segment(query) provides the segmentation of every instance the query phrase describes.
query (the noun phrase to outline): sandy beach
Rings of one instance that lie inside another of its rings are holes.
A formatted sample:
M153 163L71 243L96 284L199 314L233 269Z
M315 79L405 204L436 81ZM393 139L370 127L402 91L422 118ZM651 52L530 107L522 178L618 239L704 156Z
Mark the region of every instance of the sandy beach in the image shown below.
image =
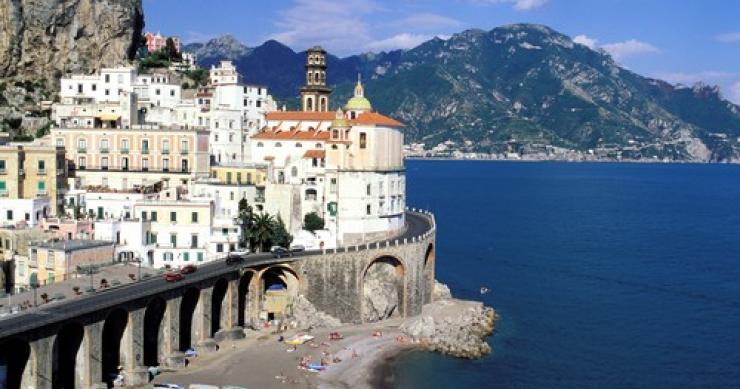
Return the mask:
M337 328L308 331L291 330L278 334L267 331L248 331L246 339L222 342L217 352L190 359L188 367L179 371L164 371L155 379L154 383L175 383L187 387L191 384L234 385L250 388L319 388L323 389L340 388L363 388L378 387L378 377L374 377L377 366L387 359L412 346L407 342L401 343L397 337L402 336L399 329L402 319L392 319L378 323L359 325L349 325ZM339 362L329 364L324 371L314 372L298 367L304 357L314 363L319 363L322 358ZM293 352L293 346L279 341L280 334L287 340L298 334L310 334L316 338L312 341L297 346ZM344 337L340 340L329 340L329 332L338 332Z

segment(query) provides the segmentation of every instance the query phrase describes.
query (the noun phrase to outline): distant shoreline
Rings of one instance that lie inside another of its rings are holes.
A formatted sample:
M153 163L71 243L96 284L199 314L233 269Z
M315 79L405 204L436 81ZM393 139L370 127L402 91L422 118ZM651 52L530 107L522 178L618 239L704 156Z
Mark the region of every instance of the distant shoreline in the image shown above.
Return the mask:
M740 162L716 162L686 161L666 161L644 160L606 160L602 159L590 160L576 160L554 159L498 159L476 158L431 157L403 157L408 161L458 161L493 162L518 163L585 163L614 164L651 164L649 165L659 164L672 165L670 164L681 165L689 164L692 165L740 165Z

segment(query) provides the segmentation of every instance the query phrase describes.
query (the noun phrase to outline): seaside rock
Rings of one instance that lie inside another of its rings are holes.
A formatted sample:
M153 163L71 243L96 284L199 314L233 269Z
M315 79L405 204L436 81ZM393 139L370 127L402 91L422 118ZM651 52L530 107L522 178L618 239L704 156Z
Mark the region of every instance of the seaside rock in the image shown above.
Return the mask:
M321 311L317 310L313 304L307 299L304 296L300 295L293 301L292 324L297 328L303 329L322 328L331 328L340 326L342 324L340 320Z
M402 324L401 329L412 341L418 343L425 349L460 358L477 359L491 352L490 346L485 339L492 334L496 317L492 308L486 307L479 302L451 299L438 301L424 306L422 315L408 320Z
M433 287L432 298L433 301L436 301L444 299L449 299L453 297L449 288L446 284L442 283L437 280L436 279Z
M365 279L363 296L366 309L363 314L363 318L365 322L374 322L386 319L397 315L399 302L398 293L398 276L394 267L389 263L378 262L369 268Z

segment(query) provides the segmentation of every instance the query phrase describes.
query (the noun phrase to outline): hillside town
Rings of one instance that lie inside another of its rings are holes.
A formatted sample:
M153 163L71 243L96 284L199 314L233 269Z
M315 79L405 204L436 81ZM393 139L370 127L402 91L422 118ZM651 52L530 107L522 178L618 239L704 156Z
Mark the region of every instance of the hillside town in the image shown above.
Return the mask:
M326 51L316 46L307 52L305 86L301 88L301 110L279 109L267 86L245 84L233 63L225 60L207 70L207 81L197 87L184 88L183 71L192 70L196 58L186 55L172 68L141 69L134 64L102 69L94 74L71 74L60 78L59 101L50 105L52 125L47 135L29 142L11 142L8 137L0 138L0 258L2 265L0 284L7 293L19 293L78 277L88 267L127 263L150 269L175 269L223 259L231 253L268 251L278 246L288 250L328 249L381 240L396 234L404 228L405 188L402 123L374 111L359 77L352 97L336 111L330 111L331 90L326 83ZM170 44L161 35L145 34L149 51L165 50Z

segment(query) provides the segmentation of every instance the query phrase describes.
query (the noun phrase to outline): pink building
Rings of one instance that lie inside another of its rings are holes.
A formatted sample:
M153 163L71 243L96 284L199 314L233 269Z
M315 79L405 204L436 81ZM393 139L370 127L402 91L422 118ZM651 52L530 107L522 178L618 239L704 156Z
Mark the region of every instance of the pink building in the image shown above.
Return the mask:
M165 48L167 39L168 37L160 35L160 33L154 34L150 32L145 32L144 36L146 40L146 45L150 53L157 52ZM176 48L179 53L181 49L181 44L178 37L172 37Z
M43 230L52 233L54 238L65 240L78 239L92 239L94 235L94 220L81 220L63 219L49 218L44 220L42 227Z

